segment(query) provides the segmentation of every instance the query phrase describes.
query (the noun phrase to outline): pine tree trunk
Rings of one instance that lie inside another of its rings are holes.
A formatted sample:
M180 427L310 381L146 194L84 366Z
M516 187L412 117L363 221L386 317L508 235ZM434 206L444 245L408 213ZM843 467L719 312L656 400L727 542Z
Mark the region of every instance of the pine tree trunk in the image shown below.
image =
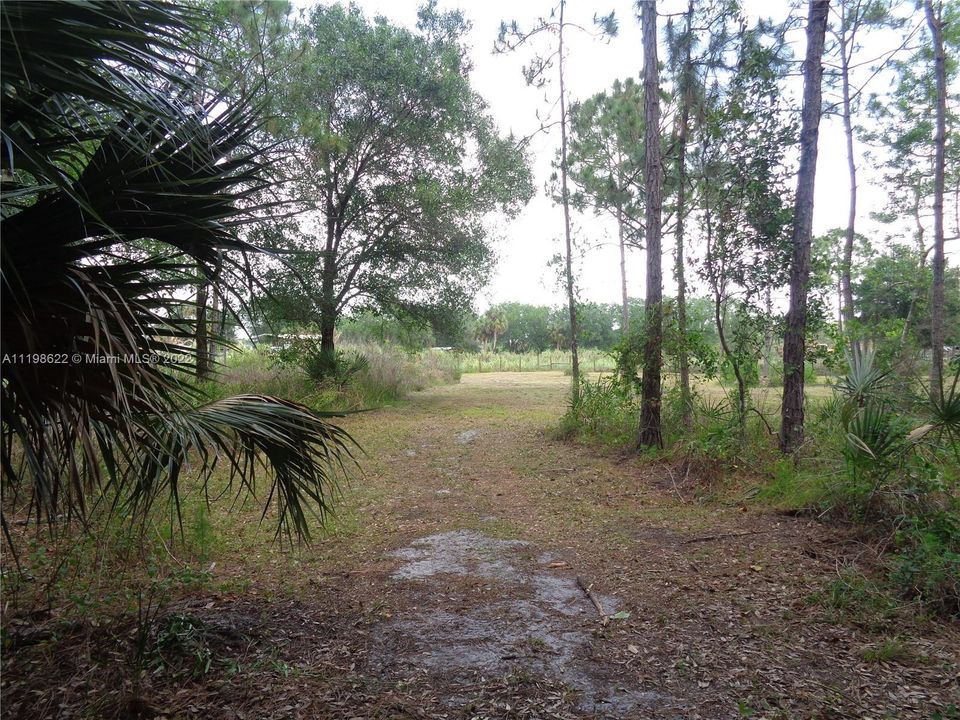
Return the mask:
M856 235L855 231L858 191L856 162L855 162L849 77L849 58L844 34L842 40L840 49L841 55L842 88L843 100L843 121L846 139L847 160L850 186L848 221L845 235L841 273L841 288L842 302L841 309L842 323L848 335L853 359L858 362L861 354L860 342L853 334L854 302L852 288L852 262Z
M567 137L567 112L565 92L564 61L564 20L565 0L560 0L559 25L559 76L561 123L561 187L565 234L565 257L566 285L570 325L570 335L572 390L572 398L574 405L579 405L580 387L580 376L578 350L578 337L577 318L572 265L572 241L568 184Z
M680 85L681 97L681 108L678 124L677 139L678 143L676 167L677 183L677 200L676 207L677 217L675 233L675 279L677 283L677 322L680 341L679 352L680 396L682 408L682 426L688 431L692 426L692 402L690 385L689 356L687 347L686 292L684 257L684 247L686 184L686 150L692 91L691 85L692 63L690 38L694 8L693 0L689 0L686 16L686 53Z
M926 0L924 5L927 21L932 37L934 56L934 66L937 95L935 117L934 197L933 202L934 226L934 245L931 314L931 338L932 360L930 376L930 392L936 397L943 397L944 339L945 244L944 223L945 154L946 132L946 60L943 38L942 3L938 3L935 11L933 0Z
M643 38L645 131L646 243L647 261L646 284L644 361L640 425L638 442L641 447L662 447L661 412L662 295L661 240L661 170L659 116L659 72L657 54L657 12L655 0L648 0L642 3L641 16Z
M770 358L772 354L773 340L773 334L770 321L772 316L772 301L770 285L766 285L764 292L765 324L763 345L762 372L761 385L768 388L770 384Z
M625 337L629 334L629 302L626 269L626 250L622 209L618 206L617 213L618 233L619 239L622 306L621 310L622 314L622 336Z
M790 453L804 441L804 377L805 339L807 319L807 287L809 279L815 180L822 93L822 59L829 6L829 0L810 0L807 29L807 46L804 67L804 86L801 124L800 155L792 244L793 252L790 270L790 303L787 317L783 353L783 368L784 380L780 442L781 452Z

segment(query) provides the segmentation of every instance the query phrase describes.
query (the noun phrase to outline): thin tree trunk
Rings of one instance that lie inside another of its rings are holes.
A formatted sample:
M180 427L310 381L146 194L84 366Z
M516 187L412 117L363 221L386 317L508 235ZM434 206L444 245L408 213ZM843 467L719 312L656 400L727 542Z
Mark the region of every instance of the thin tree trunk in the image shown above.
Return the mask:
M729 361L734 372L738 387L737 404L739 434L741 443L745 442L746 398L746 385L739 362L730 349L726 339L725 330L725 323L723 317L723 300L720 293L716 291L714 299L715 321L719 339L723 353Z
M197 380L204 380L208 378L211 372L209 352L209 335L207 325L207 305L209 294L209 283L205 280L197 284L196 309L195 347L196 349L195 369Z
M646 240L647 261L646 284L644 362L640 425L638 441L641 447L662 447L661 410L662 293L661 222L661 170L659 116L659 72L657 54L657 12L655 0L647 0L642 3L641 15L643 38L645 130Z
M617 214L618 231L619 239L620 261L621 289L622 297L622 336L625 337L629 334L629 301L627 284L626 265L626 251L624 231L624 226L622 214L622 210L618 205Z
M800 162L799 168L792 244L793 254L790 270L790 303L787 318L783 352L783 368L784 380L780 445L782 451L789 454L804 441L804 378L805 338L807 319L807 287L809 279L815 180L822 93L822 59L829 6L829 0L810 0L807 29L807 46L804 67L804 87L801 126Z
M210 364L211 372L216 362L217 350L223 336L224 315L221 309L221 299L219 293L214 292L212 300L211 314L209 322L210 330L208 334L207 355Z
M841 336L845 333L848 326L844 321L843 316L843 306L844 304L841 278L838 276L836 285L837 301L838 305L837 306L838 314L837 318L838 328Z
M225 298L220 298L220 306L219 317L217 322L216 337L220 339L219 351L221 355L221 361L225 362L228 346L226 332L226 328L229 309Z
M937 90L935 120L934 196L933 203L934 225L934 245L931 314L931 338L932 360L930 376L930 393L942 399L943 387L944 344L945 237L944 230L945 156L946 130L946 59L943 40L942 3L938 3L935 11L933 0L926 0L924 5L927 22L931 33L934 55L934 70Z
M559 78L561 122L561 186L563 210L564 211L566 284L570 324L571 369L572 379L572 398L575 406L579 404L580 390L580 375L577 338L578 334L572 263L572 242L568 185L567 136L567 112L565 92L564 61L564 20L565 0L560 0L559 25Z
M925 229L920 218L920 201L919 192L915 190L914 216L917 232L917 242L919 258L918 265L917 285L911 298L900 339L900 352L902 353L906 346L914 316L920 289L923 285L923 276L927 254L925 244Z
M765 315L766 319L764 333L764 349L762 361L762 377L761 382L764 387L769 387L770 383L770 358L772 353L773 339L772 329L770 323L772 312L772 301L770 285L766 285L764 293L764 299Z
M691 76L692 72L692 43L690 38L694 8L693 0L689 0L686 16L686 54L680 83L681 99L681 110L678 122L677 137L678 144L676 165L677 181L677 190L675 242L675 279L677 283L677 320L680 343L679 354L680 396L682 408L682 427L688 431L692 426L692 404L690 384L689 357L687 346L686 300L686 288L684 263L686 179L686 150L689 120L692 98Z
M846 37L846 15L841 20L841 58L843 123L846 139L846 147L849 178L849 202L848 221L846 230L841 268L842 322L848 336L854 361L859 361L861 350L859 340L853 335L854 325L853 321L854 307L851 277L854 247L858 189L857 180L857 171L854 152L854 137L853 132L849 77L849 63L850 57L847 52ZM841 2L841 9L845 13L845 4ZM851 47L854 39L850 38Z
M336 308L335 282L336 274L336 254L334 249L336 236L333 196L331 189L326 189L326 206L327 210L326 227L326 244L322 259L321 276L320 319L321 341L321 354L330 358L334 358L336 353L335 344Z

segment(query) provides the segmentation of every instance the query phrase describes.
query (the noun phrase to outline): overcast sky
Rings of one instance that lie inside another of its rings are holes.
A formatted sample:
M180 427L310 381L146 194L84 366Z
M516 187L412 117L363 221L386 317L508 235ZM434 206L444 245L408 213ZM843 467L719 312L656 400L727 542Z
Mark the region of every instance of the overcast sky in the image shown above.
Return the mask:
M538 135L530 145L534 165L537 196L516 220L496 223L497 247L500 260L494 280L476 303L481 310L492 303L508 301L551 304L563 301L555 271L548 269L549 259L562 248L563 218L561 210L548 199L544 189L559 142L559 131ZM536 115L549 111L545 93L556 99L556 85L541 91L526 86L520 70L532 54L525 48L506 56L491 53L501 20L516 20L522 28L530 28L540 14L549 13L553 0L440 0L440 10L460 7L473 25L468 39L474 66L471 78L474 87L489 104L491 114L502 131L526 137L541 125ZM567 18L590 29L593 15L614 10L619 21L619 35L606 43L572 30L568 35L567 84L570 100L584 99L611 86L615 79L640 78L642 60L640 27L630 0L567 0ZM846 225L849 186L843 132L839 119L827 117L821 122L814 225L815 234ZM583 246L596 247L585 254L577 278L581 299L619 303L619 254L614 243L615 227L588 214L574 217L577 237ZM861 160L858 231L877 240L891 231L869 220L869 213L885 208L886 192L870 182L877 175ZM360 0L356 3L370 16L383 15L398 24L414 27L419 0ZM785 18L789 11L789 0L744 0L749 17ZM631 251L627 263L630 296L643 297L644 256L641 251ZM665 292L673 293L671 238L664 238ZM896 35L874 36L867 52L879 54L897 44ZM686 1L660 0L659 13L683 12ZM790 36L796 58L803 58L805 42L802 29ZM876 92L884 90L890 78L881 76L870 87ZM789 92L798 97L802 82L798 78L790 83Z

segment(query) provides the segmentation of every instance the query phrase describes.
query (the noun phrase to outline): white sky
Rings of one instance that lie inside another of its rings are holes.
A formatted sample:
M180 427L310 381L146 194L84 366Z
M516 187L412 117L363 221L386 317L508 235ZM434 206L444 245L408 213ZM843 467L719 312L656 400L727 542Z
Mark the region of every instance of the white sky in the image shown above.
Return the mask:
M476 303L481 310L490 304L508 301L555 305L564 299L553 270L547 267L550 258L562 249L563 218L561 209L548 199L544 189L559 142L559 129L540 135L531 144L537 195L517 219L496 223L497 247L501 259L495 277ZM522 28L530 28L540 14L548 13L555 0L440 0L439 9L461 8L474 27L468 37L474 68L471 78L474 88L490 105L490 112L503 133L511 130L518 136L527 136L539 127L538 110L542 116L548 109L545 93L556 99L556 84L542 91L527 87L520 70L531 56L531 49L523 48L513 54L492 55L492 49L501 20L516 20ZM575 32L568 32L567 86L570 100L584 99L611 86L615 79L639 78L642 64L641 35L632 0L567 0L567 18L591 29L593 13L605 14L613 9L619 21L619 35L606 43ZM844 136L840 119L826 116L821 122L814 225L815 234L846 225L849 189ZM577 236L583 245L605 244L585 254L577 277L581 300L619 303L619 258L613 225L587 213L573 218ZM870 182L876 174L861 159L857 231L877 240L891 231L869 220L869 213L885 208L886 192ZM356 0L368 16L383 15L395 23L414 28L419 0ZM744 0L748 17L786 18L790 0ZM627 270L630 296L643 297L644 256L641 251L629 251ZM673 294L671 238L664 238L665 293ZM867 53L878 54L898 44L894 34L874 38ZM683 12L686 0L659 0L659 13ZM795 58L802 59L804 51L803 29L792 34ZM881 76L869 88L880 93L889 80ZM801 80L791 81L790 92L799 95Z

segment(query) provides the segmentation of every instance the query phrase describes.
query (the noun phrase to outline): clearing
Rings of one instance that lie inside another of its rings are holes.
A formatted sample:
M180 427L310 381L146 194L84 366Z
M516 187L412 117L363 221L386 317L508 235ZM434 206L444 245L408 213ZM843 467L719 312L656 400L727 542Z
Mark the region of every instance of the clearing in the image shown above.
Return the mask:
M212 579L199 590L183 593L165 607L157 626L180 628L179 640L150 670L136 712L142 717L267 718L733 718L933 717L959 703L960 627L945 621L925 620L901 608L872 605L868 590L843 573L848 564L871 565L874 552L840 528L714 498L708 505L693 496L698 477L674 484L671 469L550 439L548 428L561 416L569 379L556 372L465 375L460 385L432 388L395 407L349 417L345 422L367 453L363 471L346 490L328 536L292 553L267 542L256 512L215 512L209 543ZM5 710L13 716L68 717L128 714L129 680L122 675L131 628L99 631L74 622L8 656L4 676Z

